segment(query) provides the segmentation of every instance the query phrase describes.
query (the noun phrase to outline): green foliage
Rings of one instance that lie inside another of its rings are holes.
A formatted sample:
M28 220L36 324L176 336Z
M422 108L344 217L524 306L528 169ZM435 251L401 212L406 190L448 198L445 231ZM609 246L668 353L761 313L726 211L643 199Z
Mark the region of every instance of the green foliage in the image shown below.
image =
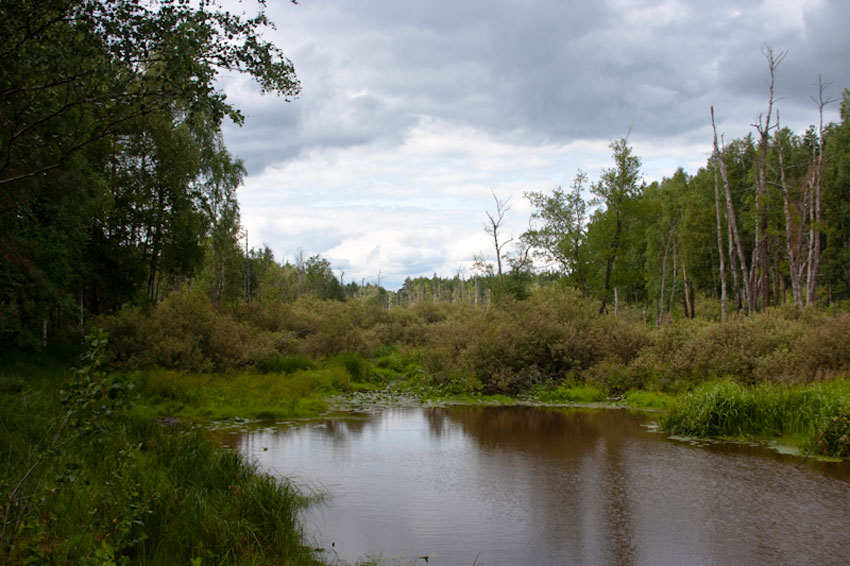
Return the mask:
M214 2L123 0L26 0L0 4L0 48L4 61L0 77L0 184L3 196L0 231L0 341L20 346L36 344L45 320L52 332L80 321L81 310L96 313L112 311L127 303L156 303L163 291L196 274L203 257L204 238L210 231L217 252L221 227L230 231L239 219L210 210L211 180L222 180L217 165L230 159L220 140L221 121L227 116L239 123L243 118L215 86L221 69L247 73L266 91L293 97L300 89L292 66L280 50L260 36L263 29L271 24L263 12L265 3L259 1L256 18L222 9Z
M587 175L580 171L575 176L570 192L566 193L559 187L553 190L552 195L546 195L540 192L529 192L524 195L535 209L531 216L531 222L540 221L539 225L522 234L522 240L535 250L535 255L549 261L559 262L562 271L570 280L574 287L582 289L584 296L588 295L587 269L584 246L587 217L587 205L581 194L587 182Z
M819 453L826 454L834 457L843 458L850 458L850 405L844 405L839 411L825 426L822 433L815 441L814 446Z
M371 364L359 354L355 352L347 352L338 355L328 360L328 365L332 367L337 366L343 367L348 373L351 379L356 382L365 382L369 380L371 373Z
M324 300L329 299L340 300L344 300L345 296L342 286L334 274L331 266L328 260L317 255L309 258L306 264L306 283L311 292L317 299Z
M815 449L828 456L845 456L850 450L847 435L847 408L850 403L850 383L843 381L799 387L776 384L764 384L746 386L728 380L705 383L681 398L663 420L665 428L677 434L693 436L745 436L772 437L801 435L807 445L816 444Z
M55 391L56 376L5 367L0 378L0 457L7 463L0 472L4 500L0 562L12 564L182 564L191 563L240 564L315 564L309 550L302 545L302 532L296 516L306 501L293 486L260 474L235 452L221 450L207 432L182 425L165 428L137 409L128 412L128 389L118 377L102 370L106 336L99 332L87 338L89 348L61 395Z
M157 414L177 415L197 419L266 419L314 417L328 408L323 397L352 390L352 378L344 367L337 366L315 370L299 370L291 374L240 372L217 374L202 374L157 370L141 372L141 390L149 399L149 410Z
M7 437L4 451L9 459L17 455L20 466L10 467L1 478L4 497L0 535L0 556L15 556L20 546L28 547L27 535L42 535L41 524L33 518L43 512L40 506L46 499L48 493L53 493L64 484L75 480L79 466L78 455L67 446L74 443L78 452L102 449L114 414L127 406L127 395L133 388L133 383L126 383L117 376L107 374L102 369L108 340L104 330L96 330L86 338L87 349L80 358L80 366L73 370L71 380L59 393L58 406L52 420L48 411L39 424L47 428L33 445L18 444L13 436ZM26 397L29 390L18 383L8 388L3 400L10 422L6 434L13 435L21 429L20 412L27 413ZM24 406L15 407L14 398L23 398ZM25 437L29 435L29 427L24 425Z
M313 370L318 369L318 364L304 356L295 354L288 355L272 354L260 360L257 364L257 370L263 373L283 373L290 374L300 370Z
M624 397L624 401L627 406L648 409L659 409L664 410L672 408L675 403L675 397L658 391L636 390L631 390L626 393Z
M780 381L792 383L803 383L840 376L850 372L850 315L842 313L835 316L809 309L801 310L790 306L748 316L731 317L726 323L713 323L703 320L680 320L665 326L651 335L652 341L630 366L632 370L667 381L676 380L695 381L709 378L728 377L746 383L765 381Z
M104 317L100 321L109 332L115 346L113 361L123 366L141 368L155 366L196 371L217 371L250 365L274 352L273 337L266 333L258 332L215 309L205 295L196 292L172 293L146 316L141 310L127 308L112 316Z
M648 342L648 330L641 322L610 316L597 316L593 303L571 290L546 289L540 291L527 301L503 301L498 307L479 314L463 324L453 323L437 326L423 354L426 368L443 380L458 377L473 377L482 384L486 393L516 393L543 381L571 374L580 374L603 361L625 363L635 357L642 346Z

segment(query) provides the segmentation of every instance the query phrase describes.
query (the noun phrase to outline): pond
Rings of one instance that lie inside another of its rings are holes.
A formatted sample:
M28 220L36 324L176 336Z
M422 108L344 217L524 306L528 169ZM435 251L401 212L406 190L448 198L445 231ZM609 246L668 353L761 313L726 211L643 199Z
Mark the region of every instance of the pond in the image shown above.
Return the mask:
M847 564L850 541L850 469L846 463L807 462L797 469L798 458L781 455L760 447L730 444L692 445L653 431L646 416L626 411L519 407L393 408L352 418L285 425L234 434L229 442L268 471L327 496L303 516L306 533L328 561L351 562L379 556L389 563L432 565L480 565L615 564L629 565L734 564Z

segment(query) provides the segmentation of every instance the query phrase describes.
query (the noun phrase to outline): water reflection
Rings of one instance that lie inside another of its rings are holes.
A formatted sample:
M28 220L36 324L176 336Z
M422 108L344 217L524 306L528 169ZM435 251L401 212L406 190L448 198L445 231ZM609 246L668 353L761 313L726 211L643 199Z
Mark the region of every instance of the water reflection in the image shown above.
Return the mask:
M567 564L739 564L772 562L786 564L844 564L850 537L850 472L847 465L808 464L796 470L793 460L755 447L719 445L699 449L646 431L639 416L622 411L468 407L388 410L355 420L339 420L247 433L237 439L238 448L253 457L265 469L330 493L327 504L313 508L304 519L317 545L332 550L330 557L352 562L367 555L416 557L429 554L429 564Z

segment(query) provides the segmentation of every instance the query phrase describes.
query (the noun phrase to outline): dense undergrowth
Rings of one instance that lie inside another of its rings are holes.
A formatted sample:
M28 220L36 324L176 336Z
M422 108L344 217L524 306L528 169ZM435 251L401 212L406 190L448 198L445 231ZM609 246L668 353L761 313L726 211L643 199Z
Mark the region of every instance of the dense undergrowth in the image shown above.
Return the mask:
M322 301L301 298L293 304L246 302L218 311L202 292L174 293L148 313L128 308L96 322L106 328L112 342L113 364L125 368L159 368L200 373L246 370L267 373L315 370L337 356L355 356L392 366L403 374L419 369L427 373L434 384L487 393L517 394L544 383L590 383L615 396L633 389L679 391L709 379L726 378L744 384L768 382L803 384L850 375L850 313L781 307L748 316L733 316L725 323L704 319L678 319L655 330L642 312L621 308L618 315L597 315L597 305L570 289L548 287L524 301L506 299L487 310L463 304L422 303L406 308L385 309L371 301Z
M596 302L586 300L573 290L553 286L540 289L526 300L505 299L487 309L465 304L425 303L387 310L372 301L321 301L305 298L291 304L252 302L216 310L202 292L175 293L147 314L130 308L100 320L115 343L113 363L124 368L148 368L143 381L163 412L176 411L188 416L270 418L313 415L324 409L324 395L369 390L401 383L425 396L470 399L509 397L551 403L588 403L619 399L631 405L673 410L667 422L669 429L692 435L788 436L803 447L830 426L815 450L841 456L850 446L847 435L838 433L847 404L843 386L826 383L850 375L850 313L798 308L790 305L747 316L737 314L724 323L707 319L676 319L656 329L643 312L621 307L617 314L599 315ZM722 411L744 398L751 399L734 410L738 421L727 419ZM774 412L773 421L751 411Z
M639 312L621 308L617 316L596 314L596 306L569 290L547 288L524 301L505 300L489 308L429 303L387 310L369 302L300 300L292 304L246 304L216 310L201 293L175 293L147 314L130 308L95 322L109 329L110 373L99 366L106 347L103 333L91 338L91 349L74 372L43 358L7 356L0 371L0 421L3 505L0 562L100 564L312 564L311 552L303 547L296 516L305 501L292 486L265 477L232 452L222 451L204 431L187 423L211 419L276 419L314 416L329 409L327 398L338 395L454 400L462 402L617 403L665 410L663 426L681 435L778 438L814 453L850 458L850 313L780 308L723 323L707 320L675 320L656 329ZM181 424L164 428L157 417L178 414Z
M769 438L784 437L788 442L821 454L843 458L850 457L850 381L843 380L803 387L778 384L761 384L747 386L727 380L703 384L683 396L662 421L666 429L688 436L735 436Z
M68 372L41 362L38 366L6 360L0 378L0 450L3 499L0 564L90 564L94 565L139 564L314 564L311 552L303 546L296 513L307 503L294 487L259 473L235 452L221 450L204 430L181 424L168 427L135 410L133 380L119 374L102 372L97 362L106 342L103 336L92 338L92 350L77 371ZM61 391L56 384L66 382Z

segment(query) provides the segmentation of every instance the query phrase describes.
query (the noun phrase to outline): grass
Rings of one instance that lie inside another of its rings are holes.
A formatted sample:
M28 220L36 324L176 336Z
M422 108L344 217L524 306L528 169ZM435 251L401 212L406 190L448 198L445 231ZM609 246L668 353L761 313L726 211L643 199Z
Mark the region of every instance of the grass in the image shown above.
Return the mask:
M185 424L165 429L143 411L130 410L126 376L102 373L92 362L76 374L42 359L38 364L16 362L0 364L0 485L4 494L0 548L0 564L183 564L315 564L311 552L303 544L297 513L307 502L292 485L261 474L235 452L221 450L205 430Z
M677 398L673 395L657 391L635 390L634 389L627 392L624 397L624 401L627 406L644 409L665 410L671 409L675 404Z
M298 355L291 355L273 354L262 359L257 365L257 370L261 373L293 373L300 370L313 370L319 367L314 361L304 356Z
M568 381L553 388L540 388L532 393L532 399L546 403L595 403L607 401L607 393L601 388L593 384L576 384Z
M761 384L746 386L727 380L706 383L679 398L672 409L661 422L665 428L679 435L706 437L735 437L782 438L792 442L801 448L813 447L815 452L828 456L843 457L850 456L850 381L842 380L806 386L793 386L778 384Z
M298 370L290 374L243 372L232 372L221 374L203 374L185 373L168 370L153 370L140 373L141 390L149 400L148 410L158 414L169 414L198 419L225 419L232 418L269 419L314 417L328 409L324 396L370 387L353 380L344 366L332 366L324 369Z

